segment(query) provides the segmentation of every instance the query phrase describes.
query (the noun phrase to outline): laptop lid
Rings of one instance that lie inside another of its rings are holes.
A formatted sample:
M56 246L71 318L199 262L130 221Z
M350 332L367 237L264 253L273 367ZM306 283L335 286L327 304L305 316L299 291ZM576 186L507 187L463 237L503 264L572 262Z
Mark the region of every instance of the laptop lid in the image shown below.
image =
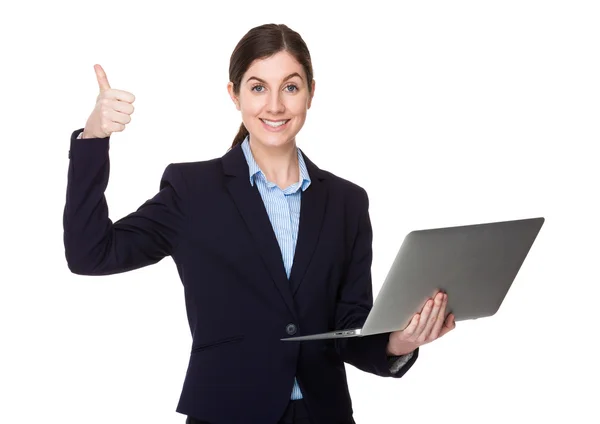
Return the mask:
M405 329L414 314L420 312L426 300L439 289L448 293L447 313L453 312L456 321L492 316L497 312L525 259L545 220L543 217L413 231L406 236L400 248L361 331L362 335L374 334Z

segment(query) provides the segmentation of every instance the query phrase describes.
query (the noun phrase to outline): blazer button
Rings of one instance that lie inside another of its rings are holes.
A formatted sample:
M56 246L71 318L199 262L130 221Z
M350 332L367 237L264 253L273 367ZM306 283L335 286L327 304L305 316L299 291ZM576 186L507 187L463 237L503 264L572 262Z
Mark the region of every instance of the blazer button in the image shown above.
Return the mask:
M286 326L286 330L287 334L292 335L294 335L297 331L297 327L292 323L291 323Z

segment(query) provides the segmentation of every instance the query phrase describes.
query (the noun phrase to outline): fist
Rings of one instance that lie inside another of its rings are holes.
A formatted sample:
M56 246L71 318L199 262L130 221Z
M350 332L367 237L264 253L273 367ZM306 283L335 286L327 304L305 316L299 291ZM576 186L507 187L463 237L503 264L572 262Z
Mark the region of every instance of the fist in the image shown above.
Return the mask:
M86 123L82 136L82 138L104 138L109 137L113 132L124 131L125 127L131 120L131 115L134 111L133 103L136 97L131 93L124 91L111 88L106 75L103 69L100 65L95 65L94 67L100 91L94 108Z

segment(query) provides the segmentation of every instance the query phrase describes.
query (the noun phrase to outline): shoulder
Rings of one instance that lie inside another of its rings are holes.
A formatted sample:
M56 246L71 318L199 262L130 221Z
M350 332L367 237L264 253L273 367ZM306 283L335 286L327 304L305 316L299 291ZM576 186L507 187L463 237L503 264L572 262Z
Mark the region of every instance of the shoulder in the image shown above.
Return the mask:
M169 172L170 174L176 173L186 180L192 178L192 179L206 177L210 175L223 174L222 158L214 158L212 159L199 161L175 162L168 164L165 170L165 173Z
M180 191L187 190L193 181L214 181L223 174L222 158L215 158L201 161L173 162L168 164L165 168L161 177L160 186L161 190L166 185L172 186Z
M222 172L222 158L214 158L212 159L204 160L200 161L178 162L174 162L168 165L169 166L174 168L185 176L197 174L208 173L214 173L220 171Z
M369 197L366 189L357 183L326 170L320 169L319 171L323 178L327 183L329 195L334 197L335 201L342 201L346 206L360 210L368 209L369 203Z
M356 203L356 202L363 203L368 205L368 195L366 189L354 182L333 172L318 166L310 159L302 149L300 149L311 179L315 178L326 184L330 196L342 201Z

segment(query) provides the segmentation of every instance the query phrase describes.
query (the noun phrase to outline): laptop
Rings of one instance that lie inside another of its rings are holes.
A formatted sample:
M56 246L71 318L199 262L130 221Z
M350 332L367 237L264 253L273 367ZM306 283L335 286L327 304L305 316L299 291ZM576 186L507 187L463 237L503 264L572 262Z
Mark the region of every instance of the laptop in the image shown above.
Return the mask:
M543 217L412 231L407 234L385 279L384 283L362 328L346 329L318 334L288 337L280 340L291 341L360 337L405 329L415 313L420 312L426 301L440 290L448 294L446 314L453 313L456 321L475 319L492 316L497 312L531 248L545 220Z

